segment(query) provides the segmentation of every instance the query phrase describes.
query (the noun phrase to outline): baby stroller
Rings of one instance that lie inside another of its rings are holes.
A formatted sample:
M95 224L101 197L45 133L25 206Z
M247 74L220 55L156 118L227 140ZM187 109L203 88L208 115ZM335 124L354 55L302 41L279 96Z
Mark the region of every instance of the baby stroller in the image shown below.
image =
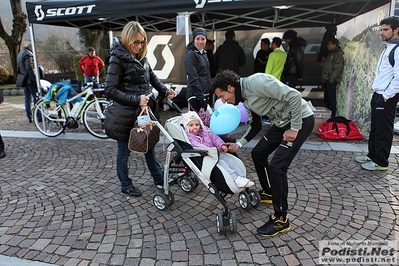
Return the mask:
M218 152L216 148L193 148L190 143L183 127L179 122L180 116L169 118L165 123L164 129L157 120L155 122L165 136L170 142L167 147L166 161L164 167L164 186L162 191L153 197L153 204L160 210L166 210L174 201L174 197L172 193L169 189L170 180L171 176L175 175L173 182L178 183L184 192L190 192L198 186L200 180L223 206L224 210L222 213L218 213L216 218L217 232L221 235L225 226L229 226L232 233L236 233L237 227L235 213L228 208L225 198L228 194L232 194L239 193L238 201L241 207L246 210L252 207L257 207L260 203L260 194L255 188L238 188L235 183L226 170L218 164ZM245 167L242 161L234 155L228 154L240 167L246 173ZM168 101L176 110L180 110L172 101ZM185 173L180 175L175 173Z

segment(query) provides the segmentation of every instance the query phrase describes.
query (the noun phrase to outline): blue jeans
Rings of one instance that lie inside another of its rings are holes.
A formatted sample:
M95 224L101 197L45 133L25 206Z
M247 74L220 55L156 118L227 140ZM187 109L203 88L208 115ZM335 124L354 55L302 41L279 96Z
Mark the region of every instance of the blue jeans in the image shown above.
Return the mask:
M99 77L97 76L85 76L85 81L84 79L85 83L96 81L94 82L99 83Z
M37 92L38 92L36 85L37 84L29 84L24 87L25 103L25 108L27 117L30 122L32 119L32 108L31 103L32 103L31 99L33 98L34 105L35 104L36 104L38 100ZM40 117L39 117L37 118L42 118Z
M288 85L290 87L295 89L297 84L297 78L298 77L294 76L290 75L292 76L287 76L285 77L285 81L286 85Z
M128 148L128 142L120 141L118 139L117 143L118 147L116 163L117 170L117 174L121 185L121 189L124 190L129 188L134 187L132 181L129 177L128 161L130 156L131 152ZM149 169L154 181L154 184L163 184L163 171L156 159L155 152L155 148L151 148L145 155L145 159L147 164L148 169Z
M333 118L336 114L337 105L336 100L337 82L331 83L328 81L324 83L323 82L324 97L325 107L326 107L332 111L331 117L332 116Z

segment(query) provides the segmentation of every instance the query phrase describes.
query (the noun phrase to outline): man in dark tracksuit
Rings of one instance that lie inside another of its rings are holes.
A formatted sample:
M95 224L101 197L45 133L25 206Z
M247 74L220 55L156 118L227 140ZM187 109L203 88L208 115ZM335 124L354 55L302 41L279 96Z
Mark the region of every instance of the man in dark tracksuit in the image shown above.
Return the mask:
M390 151L392 144L393 136L394 122L396 111L396 107L399 100L399 75L394 75L399 72L399 49L394 50L394 62L393 67L389 61L389 56L392 50L399 42L399 17L390 17L380 21L381 29L381 40L386 42L386 48L382 53L378 61L374 80L372 86L374 92L371 101L371 125L368 143L368 152L367 156L362 156L356 157L356 161L360 163L363 169L370 170L384 171L388 169Z

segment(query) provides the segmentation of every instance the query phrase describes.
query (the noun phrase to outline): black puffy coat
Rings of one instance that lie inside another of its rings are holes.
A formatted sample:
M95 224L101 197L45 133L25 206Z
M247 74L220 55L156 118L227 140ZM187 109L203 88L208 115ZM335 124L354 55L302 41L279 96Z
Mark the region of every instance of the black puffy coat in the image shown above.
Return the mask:
M283 75L286 76L295 76L298 78L303 78L304 58L304 49L303 47L307 45L306 40L300 37L297 38L290 43L289 44L289 50L287 54L287 57L286 62L284 66Z
M132 54L125 49L120 42L120 36L114 38L111 49L111 53L105 84L105 90L106 96L112 101L105 113L106 117L105 122L105 129L106 133L110 138L122 141L128 141L130 132L133 127L137 117L141 110L139 104L141 95L146 95L151 91L149 83L161 94L165 94L168 90L164 84L160 81L151 68L146 56L140 61L133 57ZM155 100L152 98L148 105L156 114L156 107Z

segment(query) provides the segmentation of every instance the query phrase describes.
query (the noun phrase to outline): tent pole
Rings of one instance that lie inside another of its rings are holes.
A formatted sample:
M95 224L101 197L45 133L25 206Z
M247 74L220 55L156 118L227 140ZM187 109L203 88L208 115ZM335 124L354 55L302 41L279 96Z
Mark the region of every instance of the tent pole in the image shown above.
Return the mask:
M396 0L391 0L390 9L390 16L393 16L394 14L396 2Z
M39 70L37 57L35 41L34 34L33 24L30 23L29 25L30 37L31 35L32 50L34 61L36 79L36 83L38 91L37 95L38 94L41 98L42 94L41 92L40 77L40 70Z
M186 42L186 46L188 45L189 41L189 37L190 33L189 28L190 25L189 20L190 16L188 12L186 13L185 14L185 32Z
M113 32L111 29L109 32L109 45L110 43L109 47L113 46L112 45L113 37Z

